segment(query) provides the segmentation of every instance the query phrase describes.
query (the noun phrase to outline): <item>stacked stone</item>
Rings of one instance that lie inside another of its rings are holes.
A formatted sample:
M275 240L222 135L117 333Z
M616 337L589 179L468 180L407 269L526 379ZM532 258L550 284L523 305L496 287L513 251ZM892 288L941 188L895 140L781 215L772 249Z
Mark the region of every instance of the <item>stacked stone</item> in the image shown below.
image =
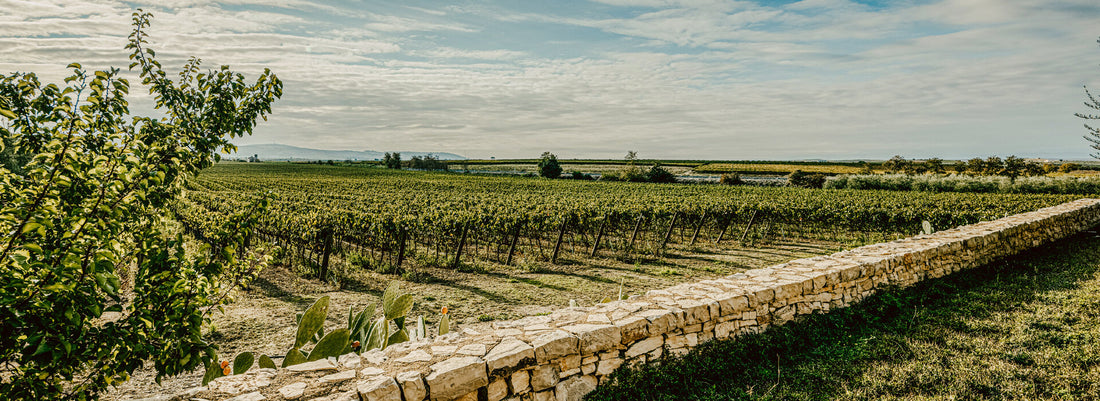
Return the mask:
M566 308L547 315L496 323L486 333L468 330L439 337L431 341L407 342L382 350L290 367L290 374L327 371L275 390L265 388L279 372L262 370L216 379L208 388L188 393L205 399L235 396L243 400L303 398L303 394L324 395L318 399L405 400L578 400L624 364L647 363L667 353L682 355L703 342L757 332L799 316L849 306L888 286L904 286L982 265L1006 256L1074 234L1100 223L1100 200L1086 199L1001 219L805 259L731 275L724 278L683 284L595 307Z

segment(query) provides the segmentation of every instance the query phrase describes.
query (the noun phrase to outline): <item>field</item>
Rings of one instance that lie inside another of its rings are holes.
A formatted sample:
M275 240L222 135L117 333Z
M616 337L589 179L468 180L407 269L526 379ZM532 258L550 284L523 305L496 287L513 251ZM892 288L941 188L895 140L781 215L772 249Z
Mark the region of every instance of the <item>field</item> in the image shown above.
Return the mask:
M620 372L615 385L598 388L589 400L734 400L903 399L907 400L1052 399L1100 399L1100 236L1084 233L993 264L905 289L883 292L854 307L803 318L761 334L707 344L678 360L664 360L661 365Z
M441 307L447 307L460 328L476 328L495 320L545 313L569 304L591 305L621 292L627 296L680 283L721 276L916 233L924 219L945 228L1066 202L1072 196L905 193L900 192L594 182L385 170L381 168L268 163L258 164L223 163L202 172L175 208L180 230L191 233L197 247L203 240L203 232L264 196L271 202L252 243L271 257L273 264L220 315L208 340L220 345L223 356L246 350L281 356L294 334L294 315L322 295L333 297L329 325L340 325L349 307L361 308L377 301L386 285L395 279L416 296L412 316L424 316L432 325ZM155 395L196 385L199 373L166 380L164 388L152 386L149 368L107 397L114 399Z

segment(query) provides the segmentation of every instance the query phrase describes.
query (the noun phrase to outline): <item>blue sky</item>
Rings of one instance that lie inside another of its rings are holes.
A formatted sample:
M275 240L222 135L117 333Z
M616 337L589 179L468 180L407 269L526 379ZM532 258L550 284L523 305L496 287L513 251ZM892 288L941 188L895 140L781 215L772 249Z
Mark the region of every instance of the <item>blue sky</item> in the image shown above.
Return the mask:
M270 119L238 144L280 143L321 149L450 151L472 157L534 157L547 149L563 157L621 157L630 149L652 158L764 159L930 157L958 158L989 155L1084 159L1089 153L1082 124L1072 113L1084 111L1082 85L1100 88L1100 4L1093 0L1043 1L1018 0L866 1L830 0L774 1L666 0L406 2L276 0L54 1L0 1L0 71L32 71L58 81L71 60L96 68L128 65L125 43L131 11L140 6L155 13L151 43L166 66L180 66L190 55L202 58L208 68L226 63L251 74L270 66L286 83L286 91ZM134 90L133 111L148 114L149 96Z

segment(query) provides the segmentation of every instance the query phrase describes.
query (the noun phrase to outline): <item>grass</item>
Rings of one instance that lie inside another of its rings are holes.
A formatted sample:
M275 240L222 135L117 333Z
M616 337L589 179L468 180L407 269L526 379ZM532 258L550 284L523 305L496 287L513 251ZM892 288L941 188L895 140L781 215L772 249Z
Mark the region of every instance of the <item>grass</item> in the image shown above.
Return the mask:
M836 399L974 400L985 399L1100 399L1100 239L1094 234L1082 234L984 267L906 288L886 291L853 307L801 318L761 334L707 343L683 357L617 372L611 384L602 386L588 396L589 400L803 400Z

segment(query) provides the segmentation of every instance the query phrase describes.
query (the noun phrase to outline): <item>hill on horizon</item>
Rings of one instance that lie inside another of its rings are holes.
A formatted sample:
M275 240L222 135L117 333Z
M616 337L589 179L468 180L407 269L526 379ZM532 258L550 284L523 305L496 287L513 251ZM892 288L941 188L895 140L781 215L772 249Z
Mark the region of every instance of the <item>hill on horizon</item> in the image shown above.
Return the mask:
M332 150L312 149L280 144L262 144L258 145L239 145L237 151L228 158L246 158L256 154L260 160L281 161L330 160L345 160L360 161L381 160L386 152L370 150L357 151L353 150ZM403 160L407 160L415 156L422 156L432 155L442 160L466 160L466 157L452 153L443 152L397 151Z

